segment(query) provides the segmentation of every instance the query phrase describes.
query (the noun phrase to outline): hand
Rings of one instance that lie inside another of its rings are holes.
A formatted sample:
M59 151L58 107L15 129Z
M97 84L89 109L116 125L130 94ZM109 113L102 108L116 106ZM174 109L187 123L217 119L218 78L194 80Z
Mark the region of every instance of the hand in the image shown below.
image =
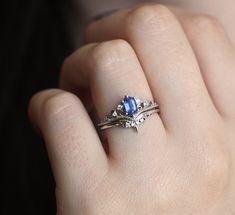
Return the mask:
M133 215L143 214L176 215L231 215L235 213L235 131L235 101L234 97L235 87L235 50L219 22L208 16L191 14L159 5L152 4L119 11L90 25L86 33L86 44L66 59L63 66L60 83L62 90L54 89L41 92L33 97L30 104L30 115L33 123L40 131L46 142L56 182L56 193L58 214ZM138 134L134 129L113 128L104 132L107 144L106 152L87 112L93 103L101 119L113 109L126 94L140 98L154 100L159 103L161 112L150 117L140 126Z

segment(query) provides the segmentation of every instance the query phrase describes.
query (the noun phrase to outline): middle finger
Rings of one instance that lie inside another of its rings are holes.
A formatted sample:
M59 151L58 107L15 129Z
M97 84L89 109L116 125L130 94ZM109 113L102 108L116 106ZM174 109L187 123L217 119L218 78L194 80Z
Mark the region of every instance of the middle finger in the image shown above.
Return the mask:
M204 82L196 59L192 49L182 28L175 16L167 7L160 5L147 5L133 9L120 11L91 24L87 30L86 39L87 42L101 41L110 39L119 38L127 40L133 47L137 54L142 65L154 97L160 104L162 120L166 128L174 133L181 133L185 134L185 128L193 128L190 130L195 130L198 126L198 122L211 121L217 112L209 95Z

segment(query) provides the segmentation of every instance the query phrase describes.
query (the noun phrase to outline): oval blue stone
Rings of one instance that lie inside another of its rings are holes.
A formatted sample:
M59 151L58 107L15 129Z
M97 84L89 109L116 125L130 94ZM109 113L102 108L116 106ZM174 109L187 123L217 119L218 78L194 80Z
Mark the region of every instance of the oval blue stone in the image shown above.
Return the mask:
M134 97L128 97L126 96L123 101L123 110L130 116L132 116L138 111L136 101Z

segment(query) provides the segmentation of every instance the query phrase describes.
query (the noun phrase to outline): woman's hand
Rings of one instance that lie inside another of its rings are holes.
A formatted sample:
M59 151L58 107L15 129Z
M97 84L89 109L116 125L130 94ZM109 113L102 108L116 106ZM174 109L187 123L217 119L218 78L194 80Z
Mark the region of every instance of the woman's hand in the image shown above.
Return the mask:
M30 115L33 123L45 138L56 182L56 193L58 214L133 215L142 214L175 215L231 215L235 213L235 105L235 50L218 21L208 16L194 15L177 10L171 10L161 5L152 4L119 11L90 25L86 33L86 44L66 59L63 66L60 83L63 90L48 90L34 95L30 105ZM105 151L87 111L94 104L100 119L118 104L125 94L157 101L160 106L160 114L149 117L144 124L140 126L138 134L134 129L113 128L104 132L107 142Z

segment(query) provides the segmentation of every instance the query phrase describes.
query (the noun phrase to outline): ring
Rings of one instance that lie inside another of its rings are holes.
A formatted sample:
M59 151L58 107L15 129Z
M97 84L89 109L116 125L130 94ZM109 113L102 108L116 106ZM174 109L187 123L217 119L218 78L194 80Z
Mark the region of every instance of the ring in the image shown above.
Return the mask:
M102 130L103 130L114 127L133 128L135 128L138 133L138 126L143 123L146 119L147 118L155 113L159 113L159 106L156 102L152 101L145 100L141 100L135 97L126 95L119 105L115 108L117 109L112 110L110 114L106 115L104 119L101 123L98 124L98 127Z

